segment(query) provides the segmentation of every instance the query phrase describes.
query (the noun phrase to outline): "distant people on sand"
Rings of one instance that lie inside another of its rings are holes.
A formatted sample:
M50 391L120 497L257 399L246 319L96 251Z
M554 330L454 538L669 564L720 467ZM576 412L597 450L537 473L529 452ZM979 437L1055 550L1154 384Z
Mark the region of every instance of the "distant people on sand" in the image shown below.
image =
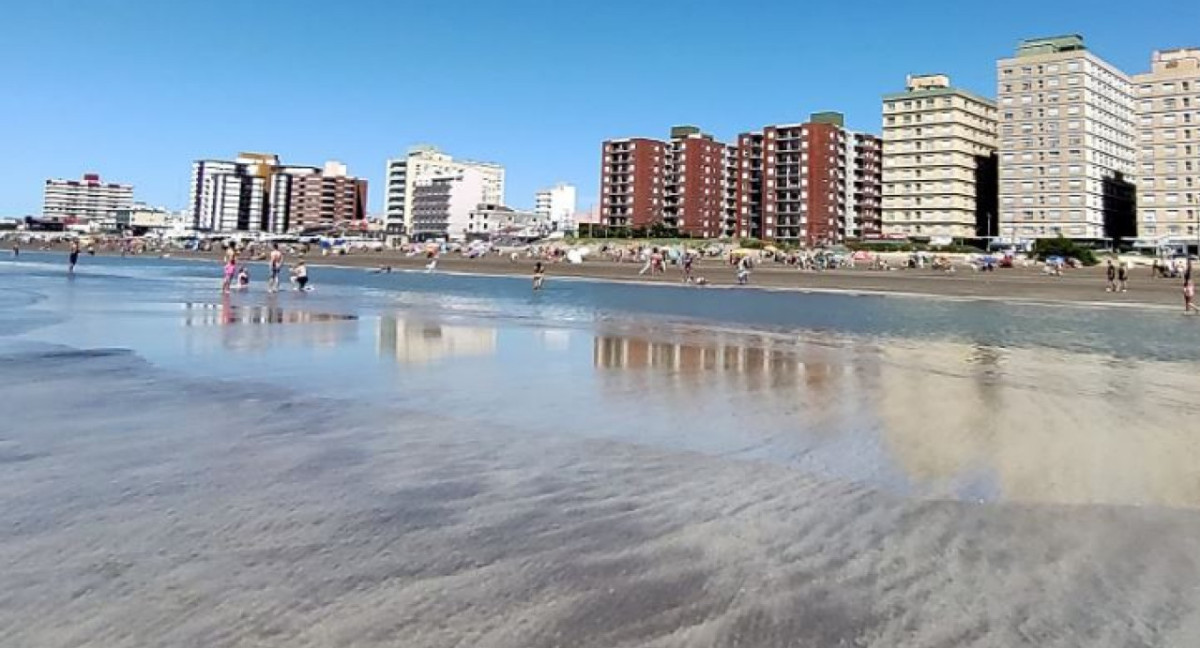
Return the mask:
M72 242L70 248L68 260L68 275L74 275L76 265L77 265L80 253L80 249L77 242Z
M738 285L744 285L748 284L751 271L751 262L748 255L744 255L737 261L736 268L736 279Z
M533 291L539 291L543 288L545 276L545 268L542 261L536 262L533 274Z
M291 279L295 286L297 291L306 291L312 289L308 286L309 278L305 262L301 260L291 269Z
M267 285L268 292L278 292L279 288L279 278L283 265L283 253L280 251L278 243L274 243L269 258L269 277Z

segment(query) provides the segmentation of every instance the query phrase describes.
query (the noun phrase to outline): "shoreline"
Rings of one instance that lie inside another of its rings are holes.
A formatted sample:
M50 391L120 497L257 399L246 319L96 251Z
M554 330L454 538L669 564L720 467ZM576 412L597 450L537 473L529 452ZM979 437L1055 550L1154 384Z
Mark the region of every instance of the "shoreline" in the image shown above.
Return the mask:
M1063 277L1044 276L1038 268L1011 268L984 274L967 270L949 274L926 269L879 271L863 269L846 269L812 272L765 263L754 270L747 286L737 286L732 269L719 259L704 258L697 262L694 275L708 279L707 287L684 285L680 269L669 267L666 274L648 277L637 274L642 264L595 259L576 266L565 262L546 262L548 286L557 281L586 281L629 285L706 289L746 289L780 293L821 294L996 303L1084 308L1129 308L1167 311L1181 308L1181 286L1177 280L1149 278L1144 270L1135 267L1128 293L1105 293L1104 266L1071 270ZM515 262L495 255L474 259L451 256L441 258L433 274L497 278L530 277L535 259L523 258ZM330 256L310 255L302 257L309 266L372 271L389 265L397 273L424 273L426 258L387 252ZM130 255L134 258L171 259L218 264L219 252L172 251L166 255ZM119 257L119 252L97 249L96 256ZM65 249L30 250L39 254L65 253ZM300 257L288 256L284 263L292 264ZM255 265L266 261L251 260Z

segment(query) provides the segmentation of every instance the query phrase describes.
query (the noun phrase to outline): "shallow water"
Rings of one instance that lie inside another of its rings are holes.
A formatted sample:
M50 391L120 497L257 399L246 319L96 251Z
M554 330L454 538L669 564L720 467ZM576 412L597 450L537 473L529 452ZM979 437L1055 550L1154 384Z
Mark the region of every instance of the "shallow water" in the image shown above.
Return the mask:
M560 280L532 296L526 280L314 269L314 293L218 295L213 268L197 263L89 258L71 281L51 257L23 256L21 263L0 263L0 373L12 415L0 441L7 535L0 533L0 556L14 579L0 603L0 625L33 645L139 645L190 642L206 645L838 645L1191 645L1199 636L1197 561L1200 556L1199 325L1170 313L915 299L625 286ZM66 600L81 620L60 630L28 618Z

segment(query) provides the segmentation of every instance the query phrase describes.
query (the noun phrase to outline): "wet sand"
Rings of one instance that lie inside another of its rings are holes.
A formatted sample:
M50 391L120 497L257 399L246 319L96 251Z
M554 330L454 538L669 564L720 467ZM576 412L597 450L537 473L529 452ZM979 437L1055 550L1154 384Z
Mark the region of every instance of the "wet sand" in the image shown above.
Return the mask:
M416 646L546 647L869 646L1190 646L1200 641L1200 514L1192 510L1103 506L1039 506L908 500L848 482L815 478L780 466L621 443L526 437L523 431L452 417L430 417L237 383L190 380L154 369L126 351L8 350L0 359L8 409L0 444L0 579L0 638L12 646Z
M1044 276L1039 267L1004 269L989 273L979 273L962 269L950 274L928 270L873 271L865 269L807 272L772 263L760 265L752 274L750 288L964 298L1009 301L1021 301L1138 307L1182 308L1181 280L1151 279L1149 267L1132 268L1129 293L1106 293L1103 266L1070 270L1062 277ZM547 281L565 277L636 283L678 284L683 281L679 268L669 267L665 276L638 275L642 264L593 259L577 266L565 262L547 264ZM449 255L438 260L437 272L488 275L532 275L533 260L522 259L514 263L510 259L493 255L478 259ZM310 266L332 265L373 270L389 265L396 271L423 271L427 262L423 256L411 257L391 252L322 257L312 253L305 259ZM736 284L733 269L718 259L702 259L695 266L695 275L705 277L713 287L730 287ZM219 253L172 252L172 258L218 262Z

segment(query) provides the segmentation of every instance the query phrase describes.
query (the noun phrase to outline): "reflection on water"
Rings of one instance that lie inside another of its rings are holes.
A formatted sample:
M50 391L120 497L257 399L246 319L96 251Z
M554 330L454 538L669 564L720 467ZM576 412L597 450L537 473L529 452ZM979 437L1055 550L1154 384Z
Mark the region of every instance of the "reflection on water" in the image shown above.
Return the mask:
M220 303L200 302L183 302L183 326L188 327L222 327L221 340L223 347L234 350L263 350L275 343L285 341L317 347L333 347L353 342L357 337L355 322L358 316L282 308L275 304L234 304L226 296ZM289 327L270 326L282 324L305 326Z
M401 364L426 364L452 357L488 356L496 352L498 335L497 328L448 325L433 322L411 321L392 315L380 317L378 332L378 348L380 354L393 357Z
M1200 509L1200 412L1193 395L1200 386L1195 366L1167 363L1118 361L1091 355L951 343L907 342L834 346L756 336L680 336L674 340L607 333L594 337L592 359L606 401L635 400L643 424L681 425L689 434L729 433L768 456L791 458L855 479L886 485L923 497L1071 504L1157 505Z
M1118 362L1082 354L969 348L961 345L932 343L917 347L891 346L882 354L879 385L870 394L872 406L880 417L890 455L911 479L937 491L1005 500L1079 504L1104 503L1200 507L1200 411L1194 397L1198 384L1194 367L1162 363Z

